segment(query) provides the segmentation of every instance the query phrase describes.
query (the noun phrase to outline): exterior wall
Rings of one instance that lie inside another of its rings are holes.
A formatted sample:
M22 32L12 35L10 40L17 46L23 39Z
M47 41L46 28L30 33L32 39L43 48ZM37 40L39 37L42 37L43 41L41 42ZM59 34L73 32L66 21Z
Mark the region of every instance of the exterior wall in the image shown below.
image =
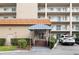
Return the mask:
M37 18L37 4L35 3L17 3L16 10L17 10L16 13L16 15L17 13L16 18L21 18L23 19L28 18L26 19L31 18Z
M30 30L28 30L28 26L0 26L0 37L5 37L6 39L9 35L11 37L12 35L12 38L29 38L30 36Z

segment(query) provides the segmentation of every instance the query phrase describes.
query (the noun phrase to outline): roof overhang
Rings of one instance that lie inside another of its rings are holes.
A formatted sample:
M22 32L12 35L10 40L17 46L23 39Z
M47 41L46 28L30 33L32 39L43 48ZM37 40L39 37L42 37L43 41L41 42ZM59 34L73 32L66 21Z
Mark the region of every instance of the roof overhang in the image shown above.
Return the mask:
M49 30L53 29L49 26L44 24L36 24L31 26L30 25L29 30Z
M0 25L29 25L40 24L44 24L51 25L51 24L50 20L46 19L0 19Z

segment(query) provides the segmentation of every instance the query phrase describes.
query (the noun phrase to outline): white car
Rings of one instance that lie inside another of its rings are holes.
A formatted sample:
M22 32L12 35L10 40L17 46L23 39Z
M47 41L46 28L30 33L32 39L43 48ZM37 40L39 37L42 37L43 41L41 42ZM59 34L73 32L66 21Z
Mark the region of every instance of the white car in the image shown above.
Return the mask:
M71 36L65 35L63 35L60 39L59 37L59 42L62 44L67 44L74 45L75 42L75 38Z

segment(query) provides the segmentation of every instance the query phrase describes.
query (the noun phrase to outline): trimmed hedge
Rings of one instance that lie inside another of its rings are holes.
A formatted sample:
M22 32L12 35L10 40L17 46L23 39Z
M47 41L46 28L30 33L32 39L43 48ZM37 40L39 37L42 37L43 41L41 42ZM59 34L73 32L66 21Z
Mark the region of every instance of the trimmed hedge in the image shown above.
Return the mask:
M13 46L17 46L18 44L18 40L23 40L23 39L27 41L27 45L30 45L30 40L32 39L28 38L13 38L11 39L11 43Z
M6 39L4 38L0 38L0 46L4 46L5 44Z
M54 37L52 37L48 39L48 45L50 49L52 49L57 41Z

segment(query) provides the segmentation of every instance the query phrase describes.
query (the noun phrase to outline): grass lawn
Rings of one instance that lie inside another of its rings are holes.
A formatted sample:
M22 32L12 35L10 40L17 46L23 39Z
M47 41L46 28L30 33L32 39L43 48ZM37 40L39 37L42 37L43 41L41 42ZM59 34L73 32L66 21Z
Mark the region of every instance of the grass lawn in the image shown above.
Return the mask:
M18 47L14 46L0 46L0 51L9 51L14 50Z

